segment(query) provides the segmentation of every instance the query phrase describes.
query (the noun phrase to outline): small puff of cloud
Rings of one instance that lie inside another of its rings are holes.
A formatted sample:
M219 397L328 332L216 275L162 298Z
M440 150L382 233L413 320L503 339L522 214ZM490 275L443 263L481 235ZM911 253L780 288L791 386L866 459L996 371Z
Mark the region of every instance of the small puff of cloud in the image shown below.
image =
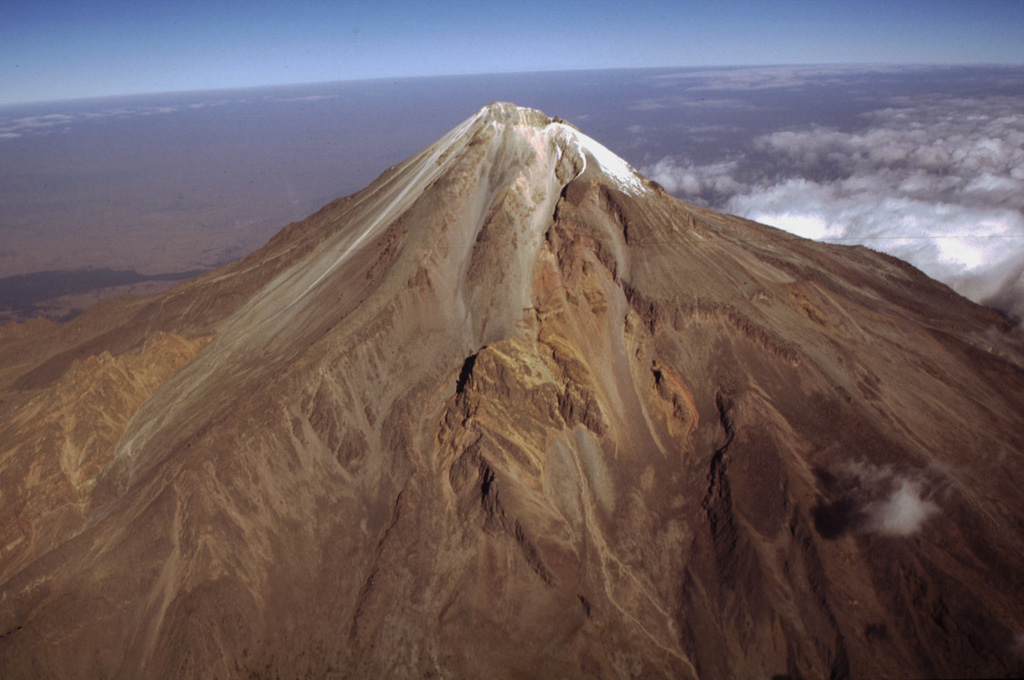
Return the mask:
M934 502L921 497L921 485L917 482L903 479L887 498L867 504L863 510L867 518L864 529L876 533L893 536L907 536L917 532L926 520L940 510Z
M1016 634L1012 651L1020 660L1024 660L1024 630Z

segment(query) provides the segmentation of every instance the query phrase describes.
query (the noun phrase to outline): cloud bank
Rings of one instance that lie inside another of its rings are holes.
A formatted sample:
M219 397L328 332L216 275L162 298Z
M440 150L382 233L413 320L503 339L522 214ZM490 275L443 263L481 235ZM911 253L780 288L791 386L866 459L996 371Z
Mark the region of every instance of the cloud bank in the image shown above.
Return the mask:
M665 157L641 170L672 193L810 238L864 245L902 258L969 298L1024 319L1024 96L942 98L933 96L919 100L904 98L863 116L866 126L853 132L817 126L768 132L753 139L749 147L726 163L696 165L684 158Z
M15 139L23 136L47 134L58 132L68 132L73 125L82 121L111 118L122 118L173 113L179 110L176 106L123 106L121 107L111 107L98 110L77 110L70 112L41 114L17 116L0 114L0 139Z

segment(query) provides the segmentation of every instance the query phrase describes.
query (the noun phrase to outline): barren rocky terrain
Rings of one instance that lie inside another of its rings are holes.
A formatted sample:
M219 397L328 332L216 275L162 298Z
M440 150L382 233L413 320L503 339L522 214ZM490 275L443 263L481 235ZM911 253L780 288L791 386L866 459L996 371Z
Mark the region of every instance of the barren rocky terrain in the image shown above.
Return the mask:
M677 201L584 134L537 111L496 103L363 189L288 227L255 254L158 294L104 301L67 324L38 321L0 326L0 667L3 677L979 677L1024 674L1024 491L1024 351L1010 323L897 260L860 247L829 246Z

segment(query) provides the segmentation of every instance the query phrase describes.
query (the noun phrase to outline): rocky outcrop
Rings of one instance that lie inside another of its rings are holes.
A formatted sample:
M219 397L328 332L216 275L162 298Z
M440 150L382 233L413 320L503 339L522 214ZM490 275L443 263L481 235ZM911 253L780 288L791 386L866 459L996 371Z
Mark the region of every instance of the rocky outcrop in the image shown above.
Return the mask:
M149 336L137 351L113 356L107 351L73 363L54 384L33 394L18 407L5 409L0 438L6 445L0 464L0 487L3 491L4 509L0 524L4 528L0 540L1 580L24 563L45 554L81 528L97 477L109 464L132 416L149 396L194 357L210 337L185 337L158 332Z

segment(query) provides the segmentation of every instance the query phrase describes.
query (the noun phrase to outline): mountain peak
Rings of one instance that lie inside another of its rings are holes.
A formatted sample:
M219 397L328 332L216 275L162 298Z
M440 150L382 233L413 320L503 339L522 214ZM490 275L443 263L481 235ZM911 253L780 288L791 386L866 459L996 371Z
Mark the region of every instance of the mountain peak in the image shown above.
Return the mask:
M376 677L889 677L1021 675L1020 638L1024 618L1019 517L1024 516L1024 355L1004 332L1006 321L894 259L871 251L794 239L771 228L683 203L647 183L626 162L567 123L511 104L492 104L356 193L287 228L254 254L153 297L111 300L68 322L0 332L0 665L6 677L187 677Z
M540 110L527 107L522 107L510 102L494 102L481 109L472 119L478 118L488 123L495 123L507 125L524 125L541 128L545 127L554 121Z
M558 154L570 154L578 168L578 176L584 175L589 167L592 173L599 172L621 191L639 194L649 190L649 182L623 159L603 145L560 118L552 118L537 109L521 107L509 102L496 102L482 108L473 116L462 123L456 130L476 134L489 129L502 131L510 129L530 143L540 155L545 153L545 148L556 149Z

